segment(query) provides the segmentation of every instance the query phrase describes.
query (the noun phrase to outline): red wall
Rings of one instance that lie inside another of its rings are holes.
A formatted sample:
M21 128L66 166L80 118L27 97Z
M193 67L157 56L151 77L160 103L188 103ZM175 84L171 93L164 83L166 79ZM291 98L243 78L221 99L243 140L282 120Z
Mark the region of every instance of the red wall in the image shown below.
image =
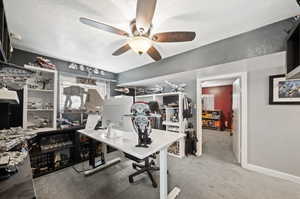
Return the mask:
M202 93L205 94L210 94L214 95L215 110L216 109L222 110L223 114L223 123L225 126L225 121L228 121L228 128L232 129L231 128L232 114L232 85L228 85L224 86L212 87L202 88Z

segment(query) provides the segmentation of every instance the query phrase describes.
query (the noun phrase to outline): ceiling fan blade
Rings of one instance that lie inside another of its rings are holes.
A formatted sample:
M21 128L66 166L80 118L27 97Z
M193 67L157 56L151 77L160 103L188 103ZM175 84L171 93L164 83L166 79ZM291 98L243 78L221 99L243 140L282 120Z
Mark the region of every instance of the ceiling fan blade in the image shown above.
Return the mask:
M161 55L160 54L155 47L152 46L147 52L150 57L152 58L156 61L162 60L161 59Z
M130 35L126 32L122 30L106 24L92 20L87 18L81 17L80 20L80 22L84 24L101 30L104 31L116 34L123 36L128 36Z
M126 52L130 49L131 49L129 45L127 44L124 45L120 48L115 51L112 55L117 56L118 56Z
M157 0L139 0L137 1L136 18L136 22L137 28L140 33L144 34L148 32L151 26L155 10Z
M152 40L158 42L185 42L194 40L196 36L196 33L194 32L165 32L161 33L158 33L153 35Z

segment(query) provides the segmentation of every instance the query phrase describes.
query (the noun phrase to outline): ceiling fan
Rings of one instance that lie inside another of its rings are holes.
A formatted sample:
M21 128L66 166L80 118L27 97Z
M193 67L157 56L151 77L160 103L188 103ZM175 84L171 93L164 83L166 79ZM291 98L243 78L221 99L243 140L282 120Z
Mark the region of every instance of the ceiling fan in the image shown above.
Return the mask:
M151 35L152 24L152 20L155 10L157 0L137 0L136 17L137 18L130 22L131 34L127 33L127 32L109 25L99 22L83 17L80 18L80 22L87 25L101 30L120 35L121 36L128 37L128 42L111 54L115 56L118 56L126 52L131 49L139 54L147 53L150 57L156 61L161 60L161 56L153 44L155 42L182 42L191 41L195 39L196 33L188 31L164 32Z

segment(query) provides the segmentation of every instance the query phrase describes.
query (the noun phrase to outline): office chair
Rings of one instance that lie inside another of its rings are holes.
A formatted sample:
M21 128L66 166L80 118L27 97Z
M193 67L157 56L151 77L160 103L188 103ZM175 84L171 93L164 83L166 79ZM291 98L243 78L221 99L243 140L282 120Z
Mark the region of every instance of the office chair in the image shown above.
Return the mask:
M137 170L137 171L129 176L129 182L132 183L134 182L134 177L144 173L147 172L148 175L152 183L153 188L157 188L157 184L152 174L153 171L158 171L159 169L159 168L155 166L154 158L155 160L156 158L156 154L154 154L144 159L140 159L133 156L125 153L125 157L131 160L137 162L132 164L133 169ZM144 162L144 164L139 164L137 163L141 163Z

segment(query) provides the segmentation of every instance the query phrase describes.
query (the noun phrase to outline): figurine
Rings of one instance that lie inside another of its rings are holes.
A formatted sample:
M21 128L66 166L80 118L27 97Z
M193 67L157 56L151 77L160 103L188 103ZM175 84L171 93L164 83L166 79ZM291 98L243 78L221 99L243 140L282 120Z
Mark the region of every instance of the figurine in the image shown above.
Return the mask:
M115 88L114 90L121 93L128 94L130 92L129 88L125 88L119 87L121 88Z
M66 109L71 109L72 107L72 101L71 97L73 96L77 96L80 97L80 105L79 109L84 109L84 102L83 97L84 99L84 94L88 94L85 90L84 88L77 86L70 86L63 89L63 93L66 97L64 107Z
M143 102L138 102L134 104L133 104L131 108L131 112L132 114L125 116L128 116L132 118L133 127L138 135L138 143L135 147L141 147L148 148L148 147L152 142L151 138L148 136L150 135L152 130L151 127L151 123L150 118L154 117L158 117L158 114L152 114L150 108L148 104Z
M167 80L165 80L165 83L171 87L172 92L184 92L186 85L185 83L181 83L177 85L177 84L172 83Z
M52 64L50 60L42 57L36 57L36 64L42 68L50 69L55 70L56 68L57 67L53 64Z
M154 85L156 86L152 88L148 88L147 87L146 92L150 94L155 93L162 93L164 89L163 87L159 85Z

